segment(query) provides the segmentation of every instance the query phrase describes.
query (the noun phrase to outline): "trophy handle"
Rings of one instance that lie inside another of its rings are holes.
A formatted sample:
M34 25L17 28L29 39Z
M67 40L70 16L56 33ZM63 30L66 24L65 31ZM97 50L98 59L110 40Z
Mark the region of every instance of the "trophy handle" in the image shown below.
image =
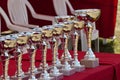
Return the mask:
M24 72L22 70L22 54L21 52L18 56L17 63L17 77L20 77L24 76Z
M36 50L34 50L31 55L31 71L34 72L35 66L35 60Z

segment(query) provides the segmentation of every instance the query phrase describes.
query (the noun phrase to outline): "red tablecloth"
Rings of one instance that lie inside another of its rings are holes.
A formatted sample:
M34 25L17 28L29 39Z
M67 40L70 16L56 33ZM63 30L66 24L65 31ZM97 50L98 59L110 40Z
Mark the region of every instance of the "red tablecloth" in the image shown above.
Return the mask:
M118 54L102 53L95 53L96 57L98 57L100 60L100 66L99 66L95 68L87 68L85 71L81 72L78 73L78 72L72 75L67 77L66 75L63 79L64 80L120 80L120 55ZM30 63L29 62L29 54L24 54L23 57L22 66L24 71L27 72L29 68ZM16 64L14 60L15 59L11 59L10 61L9 70L9 75L11 76L15 74L16 68ZM41 59L41 51L39 50L37 50L36 59L36 67L39 67ZM52 56L51 50L48 50L47 56L48 62L51 62L52 58L51 56ZM79 60L82 59L85 53L86 52L78 52L79 56ZM0 66L0 75L2 71L1 63ZM61 50L60 51L59 50L60 56L63 51ZM70 51L71 54L73 54L73 51Z

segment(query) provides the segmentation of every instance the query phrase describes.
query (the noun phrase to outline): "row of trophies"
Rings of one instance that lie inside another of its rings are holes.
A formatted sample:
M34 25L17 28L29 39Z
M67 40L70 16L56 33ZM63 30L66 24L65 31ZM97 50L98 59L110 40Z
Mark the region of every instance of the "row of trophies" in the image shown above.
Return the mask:
M76 10L74 16L59 16L55 17L55 20L56 24L43 26L42 28L35 28L34 27L33 32L23 32L12 34L7 35L5 36L1 36L0 39L0 48L1 46L0 53L0 57L1 61L3 64L3 74L1 78L3 80L59 80L63 78L63 75L69 76L76 72L80 72L86 69L84 68L87 67L94 67L99 66L99 59L95 57L95 56L91 48L91 36L93 28L93 22L95 22L98 18L100 14L100 10L98 9L85 9L81 10ZM78 55L77 51L79 35L78 33L81 29L85 29L86 33L88 48L88 49L84 57L85 58L81 60L81 63L78 59ZM21 64L22 62L22 57L24 50L25 48L28 52L30 56L30 68L27 74L23 72ZM17 70L15 76L9 78L8 71L9 66L8 68L10 58L12 58L14 57L17 63ZM40 64L39 68L36 68L35 63L35 59L36 51L38 48L39 47L42 51L42 61ZM52 59L52 64L50 67L47 63L46 54L47 56L47 49L48 45L50 45L52 50L53 60ZM69 38L71 38L73 43L73 49L74 53L73 58L72 58L68 49L68 44ZM58 58L59 54L58 51L59 47L59 41L60 41L64 51L60 59L59 56ZM8 53L12 50L13 54Z

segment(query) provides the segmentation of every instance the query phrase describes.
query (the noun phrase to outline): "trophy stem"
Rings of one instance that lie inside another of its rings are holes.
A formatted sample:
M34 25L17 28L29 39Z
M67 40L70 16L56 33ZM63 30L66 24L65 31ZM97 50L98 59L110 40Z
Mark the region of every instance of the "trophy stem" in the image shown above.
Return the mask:
M56 42L56 66L61 66L62 65L58 56L59 55L58 50L58 42Z
M72 67L75 68L76 71L79 72L85 70L85 66L80 64L80 62L78 60L78 55L77 50L78 52L77 46L78 48L78 42L79 36L77 32L76 33L76 29L73 35L73 39L74 49L74 60L72 62Z
M36 71L37 73L37 68L35 66L35 60L36 50L34 50L31 54L31 71L35 73Z
M74 72L75 74L75 69L73 68L71 68L71 66L68 61L69 61L68 54L67 55L68 51L67 47L68 43L68 39L67 35L64 34L63 38L64 40L64 44L63 42L64 46L64 51L63 55L64 55L62 59L62 63L63 63L62 67L60 71L61 72L65 75L68 76L73 74Z
M95 56L91 48L91 41L92 35L93 27L91 22L88 22L86 34L87 39L88 49L85 56L85 59L95 59Z
M56 53L57 43L55 38L54 37L52 42L53 42L52 46L53 58L53 66L56 66Z
M6 58L4 63L3 61L3 79L6 80L10 80L9 76L8 75L8 68L9 62L9 58L7 58Z
M54 54L53 54L55 58L55 60L54 59L53 57L53 61L54 61L56 62L52 62L56 64L54 65L58 68L60 68L62 65L58 55L59 55L58 50L58 46L59 48L58 43L59 40L56 36L53 40L55 41L54 46L52 46L52 48L53 50L52 50ZM54 48L55 49L53 49L53 48Z
M63 53L62 58L63 60L65 56L66 58L66 59L70 61L71 60L72 60L71 56L68 50L68 34L67 33L63 35L63 40L64 38L63 42L64 48L64 55Z
M42 71L40 75L40 78L37 80L49 80L50 78L49 74L46 69L47 65L46 67L46 57L47 49L47 45L45 41L43 41L42 44L42 60L43 58L42 63Z
M35 66L35 60L36 50L34 49L30 51L30 75L29 80L37 80L35 76L36 71L37 73L37 68Z
M24 72L22 70L22 54L21 52L18 56L17 63L17 77L23 77L24 76Z
M87 39L88 47L88 49L84 57L85 58L81 60L81 64L85 65L85 67L89 68L93 68L99 66L99 59L97 58L96 57L94 53L91 48L91 39L92 35L93 27L91 22L88 22L86 35Z
M78 42L79 36L77 32L75 30L73 37L74 35L73 39L74 43L73 42L74 46L74 58L75 58L79 57L76 55L78 55L77 50L78 52L77 46L78 48Z
M56 66L57 61L56 63L57 50L57 42L55 38L53 38L52 42L52 46L53 58L53 66L51 70L50 71L50 76L54 77L56 80L58 80L62 78L63 76L63 74L59 72L59 70Z

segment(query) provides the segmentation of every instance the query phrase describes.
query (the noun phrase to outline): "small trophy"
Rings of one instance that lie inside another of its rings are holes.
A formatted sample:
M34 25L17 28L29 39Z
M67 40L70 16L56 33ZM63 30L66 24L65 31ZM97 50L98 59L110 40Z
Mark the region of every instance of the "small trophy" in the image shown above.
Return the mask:
M43 26L42 28L41 35L42 33L41 37L42 37L41 41L43 41L44 40L48 49L49 45L49 42L53 35L52 33L53 29L52 25L46 25L48 26ZM43 63L41 63L40 66L39 70L41 70L43 65ZM50 65L49 68L47 62L45 65L46 65L47 69L50 69Z
M10 37L6 36L6 40L4 37L4 41L1 41L1 46L2 44L1 49L2 47L3 51L2 53L4 54L1 54L1 58L3 65L3 75L2 79L5 80L10 80L10 78L8 74L8 66L9 68L8 64L9 66L9 61L10 57L9 52L10 51L14 49L16 45L16 43L15 39L14 39L9 36Z
M59 44L61 44L60 40L60 36L62 36L63 30L63 24L61 23L57 24L54 24L53 27L54 27L53 30L53 37L57 40L56 43L56 54L55 52L56 56L56 64L57 68L61 68L62 66L61 62L58 56L59 55L58 50Z
M42 48L41 46L42 50L42 62L40 66L41 70L42 70L40 76L38 80L51 80L55 78L51 77L50 76L50 75L47 70L49 69L48 66L47 62L46 59L47 61L46 57L47 53L47 49L48 43L46 42L50 41L48 40L52 38L53 34L52 33L53 29L52 26L43 26L42 31Z
M84 55L84 59L81 60L81 64L85 65L85 67L92 68L99 66L99 59L95 57L95 56L91 48L91 36L92 38L91 34L92 36L93 24L92 26L93 22L94 22L99 18L100 14L100 10L98 9L85 9L81 10L76 10L75 12L75 16L76 14L79 20L84 20L86 25L85 24L86 28L85 26L87 40L88 48L88 49L85 56Z
M16 78L20 78L18 79L22 78L21 79L25 77L25 75L22 69L22 59L23 49L26 44L27 44L28 38L26 35L22 34L18 34L17 43L17 48L15 52L15 55L17 63L17 67Z
M73 16L56 16L55 18L55 22L58 24L62 23L66 23L65 24L72 21L72 19L73 21L75 17ZM69 48L65 49L68 51L66 53L70 61L71 59L72 61L72 58L68 49ZM72 28L71 29L73 28L71 27L70 27L68 29ZM62 57L64 56L63 54ZM72 24L71 23L71 25L72 25ZM66 30L65 29L65 31L66 31ZM68 30L68 32L69 32L69 31ZM64 44L64 43L63 42L63 44ZM66 28L66 29L67 29L67 28ZM71 30L70 30L70 31L71 31Z
M37 43L38 45L41 39L41 34L37 32L33 32L35 33L32 33L29 39L29 46L30 46L28 50L28 51L30 54L30 75L29 80L38 80L35 78L35 74L39 73L38 72L36 67L35 66L35 58L37 46Z
M80 62L78 60L78 52L77 54L78 49L76 48L78 48L78 44L79 36L77 31L83 29L84 27L84 21L74 21L74 31L72 36L73 40L74 56L74 60L72 62L72 67L76 69L77 73L78 72L85 70L85 66L80 64Z
M69 56L68 51L68 47L67 49L68 45L68 36L70 35L68 35L70 31L71 31L73 27L73 23L69 22L64 22L64 26L63 29L64 33L62 39L62 40L64 51L63 55L61 61L62 59L62 65L63 63L62 68L60 71L61 72L65 75L68 76L73 74L74 72L75 74L75 69L73 68L71 68L70 62L71 64L72 60Z

